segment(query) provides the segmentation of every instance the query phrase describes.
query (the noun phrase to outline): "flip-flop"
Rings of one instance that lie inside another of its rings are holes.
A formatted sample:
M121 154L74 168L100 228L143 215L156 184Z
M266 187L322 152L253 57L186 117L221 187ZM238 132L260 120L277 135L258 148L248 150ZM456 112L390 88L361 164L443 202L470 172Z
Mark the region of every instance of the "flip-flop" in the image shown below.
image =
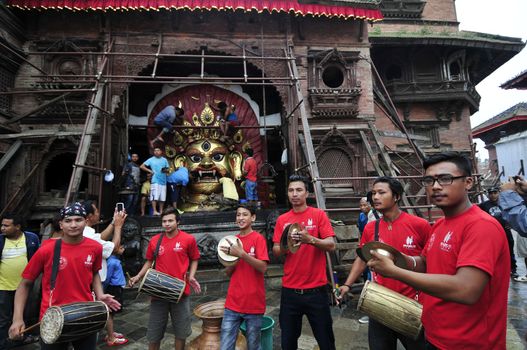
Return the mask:
M515 281L520 282L527 282L527 276L522 276L514 278Z
M129 340L125 338L118 338L116 337L113 342L111 342L108 340L106 341L106 345L110 347L113 346L118 346L126 344Z

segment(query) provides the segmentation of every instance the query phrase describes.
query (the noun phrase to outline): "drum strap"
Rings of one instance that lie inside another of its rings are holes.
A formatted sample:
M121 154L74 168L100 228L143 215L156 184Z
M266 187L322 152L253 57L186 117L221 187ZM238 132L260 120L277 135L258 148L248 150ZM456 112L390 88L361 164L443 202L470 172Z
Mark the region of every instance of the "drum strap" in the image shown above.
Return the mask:
M377 241L379 240L379 233L380 219L377 219L375 222L375 223L374 240Z
M154 260L152 265L152 269L155 269L156 260L158 256L159 252L160 246L164 237L164 233L163 232L160 236L159 240L158 240L154 254Z
M53 256L52 267L52 271L50 283L50 305L51 307L53 290L54 290L60 264L60 259L61 249L62 239L57 239L55 243Z

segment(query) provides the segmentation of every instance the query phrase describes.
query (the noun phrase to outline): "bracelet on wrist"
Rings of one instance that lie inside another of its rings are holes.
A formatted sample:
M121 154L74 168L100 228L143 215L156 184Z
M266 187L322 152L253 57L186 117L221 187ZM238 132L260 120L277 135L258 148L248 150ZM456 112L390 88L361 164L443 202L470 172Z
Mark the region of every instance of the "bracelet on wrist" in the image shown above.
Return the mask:
M348 287L348 290L351 290L351 286L347 284L343 284L342 286L344 286Z
M411 256L408 256L412 259L413 265L413 266L411 270L414 271L415 271L417 263L415 257Z

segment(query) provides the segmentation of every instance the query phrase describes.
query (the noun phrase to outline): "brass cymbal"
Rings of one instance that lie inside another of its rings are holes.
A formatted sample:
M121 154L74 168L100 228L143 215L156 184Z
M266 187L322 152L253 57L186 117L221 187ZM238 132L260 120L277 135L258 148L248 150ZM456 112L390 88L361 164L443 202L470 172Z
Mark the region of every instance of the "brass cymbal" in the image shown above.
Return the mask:
M290 252L292 253L296 253L300 247L300 243L296 241L291 238L291 234L296 231L301 231L302 229L301 225L297 223L296 223L289 225L289 227L287 235L287 244Z
M367 262L372 258L370 251L372 250L382 255L390 257L394 262L396 266L404 269L408 269L408 267L405 259L401 252L400 252L395 248L387 244L380 242L376 241L372 241L365 244L361 249L361 253L360 257Z

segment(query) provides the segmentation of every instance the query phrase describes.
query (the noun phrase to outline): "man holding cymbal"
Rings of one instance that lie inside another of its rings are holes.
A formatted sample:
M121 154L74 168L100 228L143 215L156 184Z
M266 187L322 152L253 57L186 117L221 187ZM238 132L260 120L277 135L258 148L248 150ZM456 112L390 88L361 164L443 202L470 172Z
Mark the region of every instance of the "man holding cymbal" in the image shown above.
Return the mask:
M335 342L329 305L330 303L326 289L327 284L325 252L335 250L334 233L329 220L325 212L319 209L307 206L308 187L309 183L305 177L294 175L289 178L288 193L288 198L292 206L291 210L283 214L277 219L273 239L273 252L276 256L285 255L284 273L282 285L279 320L281 329L281 348L285 350L298 350L297 342L301 332L303 314L307 316L315 338L321 350L335 350ZM280 245L284 228L294 222L304 228L292 234L291 238L295 241L298 249L294 254Z

